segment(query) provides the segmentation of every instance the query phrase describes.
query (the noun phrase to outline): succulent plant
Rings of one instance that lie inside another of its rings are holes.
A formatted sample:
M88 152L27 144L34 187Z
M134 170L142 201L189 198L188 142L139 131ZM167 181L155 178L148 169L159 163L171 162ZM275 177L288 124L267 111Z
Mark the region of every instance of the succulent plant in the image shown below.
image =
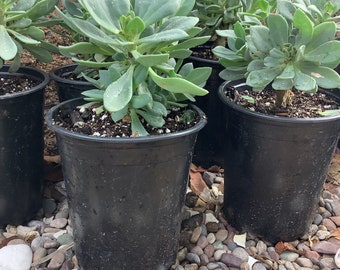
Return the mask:
M44 16L48 15L54 10L54 6L58 3L58 0L0 0L0 67L7 61L12 60L10 71L14 71L18 69L21 63L20 56L23 52L25 48L27 50L40 61L48 62L52 60L50 52L54 50L53 46L44 42L45 32L40 28L43 26L52 24Z
M148 134L141 122L146 121L150 126L159 127L163 125L170 106L187 106L187 100L194 101L194 96L207 94L206 90L202 88L211 72L210 68L195 68L189 63L182 66L183 59L191 54L190 48L206 42L210 36L194 37L202 30L195 26L198 22L198 18L187 16L195 1L179 0L174 1L162 0L136 0L132 1L124 0L79 0L80 7L87 13L88 17L79 17L59 11L65 23L74 31L87 38L89 41L79 42L67 47L60 47L61 52L73 55L73 60L83 66L99 70L99 80L85 76L97 89L90 90L83 93L90 104L98 104L97 112L107 110L115 122L125 118L131 119L132 133L143 136ZM81 55L92 53L93 57L84 60Z
M288 19L288 20L292 22L295 11L299 8L302 9L315 25L327 21L334 21L337 25L337 29L338 31L340 26L339 22L340 16L339 12L340 8L340 0L295 0L291 1L287 0L279 0L277 6L278 12Z
M259 0L260 1L250 0L196 0L192 15L199 18L199 24L202 28L200 35L211 35L215 41L213 47L220 46L226 46L226 42L224 37L215 35L215 30L222 30L231 29L236 22L240 21L242 16L242 21L252 23L253 20L257 21L257 19L262 18L275 7L275 1Z
M259 25L252 25L247 29L240 23L236 24L232 31L219 31L218 33L228 38L230 48L218 47L212 51L219 56L221 64L226 68L219 75L225 80L234 80L246 78L246 84L250 86L256 91L260 91L269 86L276 90L277 96L276 105L281 106L291 105L291 90L294 89L311 93L317 91L319 87L327 89L338 88L340 84L340 76L334 69L340 63L340 41L335 40L336 24L332 21L327 21L316 24L310 19L308 14L302 8L296 8L291 21L279 13L271 14Z

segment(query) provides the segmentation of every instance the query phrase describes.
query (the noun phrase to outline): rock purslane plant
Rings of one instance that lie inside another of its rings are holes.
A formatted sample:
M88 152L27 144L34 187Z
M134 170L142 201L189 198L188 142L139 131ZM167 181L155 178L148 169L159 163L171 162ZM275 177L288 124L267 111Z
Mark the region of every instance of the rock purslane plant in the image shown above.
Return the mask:
M340 63L340 41L335 39L336 29L336 23L332 21L324 21L317 24L312 21L307 13L302 8L297 8L289 19L283 13L269 14L263 23L246 27L240 23L236 23L233 30L221 30L217 33L228 38L229 48L217 47L212 51L220 58L220 62L225 68L219 75L226 80L234 80L246 78L246 83L256 91L260 91L269 86L276 90L277 96L276 105L281 106L290 106L292 95L291 90L294 89L311 93L317 91L319 87L327 89L338 88L340 84L340 76L334 69ZM277 1L279 6L281 1Z
M97 112L105 110L109 112L114 121L130 118L133 133L141 136L148 135L140 120L142 117L150 126L161 127L164 123L164 118L168 112L168 108L172 106L178 107L187 106L187 100L194 101L194 95L204 95L208 92L202 88L211 72L211 68L193 68L192 63L182 65L184 59L192 53L189 49L207 41L210 36L195 37L202 30L195 26L198 22L198 18L187 16L194 5L194 1L142 0L129 1L125 0L109 1L79 0L81 7L89 16L80 18L58 10L65 23L74 31L87 38L86 42L78 42L71 46L59 48L64 53L73 56L73 60L85 67L98 70L98 80L85 76L97 89L90 90L83 93L90 105L98 104ZM90 54L94 57L83 59L81 55Z
M44 43L45 33L40 27L52 24L44 16L48 15L54 10L54 6L58 3L58 0L1 0L0 5L0 67L8 60L12 61L10 68L10 71L14 71L18 69L21 63L20 56L26 48L29 52L39 60L46 62L53 61L50 52L54 50L54 46L45 42Z

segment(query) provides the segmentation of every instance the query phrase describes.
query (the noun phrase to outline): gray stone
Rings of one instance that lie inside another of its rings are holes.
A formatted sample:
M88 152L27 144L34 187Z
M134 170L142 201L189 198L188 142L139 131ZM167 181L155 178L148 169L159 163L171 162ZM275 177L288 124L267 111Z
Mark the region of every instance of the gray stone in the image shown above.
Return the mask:
M65 227L66 227L66 226L68 222L66 218L58 218L53 220L52 220L50 224L50 226L56 228L61 229Z
M234 267L238 267L239 269L242 264L244 262L239 258L232 254L228 253L224 253L223 255L222 253L221 262L222 262L229 266Z
M228 231L224 229L220 229L216 234L215 237L216 235L216 240L219 241L223 242L228 236Z
M340 247L339 245L335 245L335 244L328 241L321 241L312 246L312 250L316 251L316 252L324 254L335 254Z
M189 262L198 264L199 266L200 262L200 258L197 254L193 253L189 252L191 253L187 253L186 257Z
M240 247L235 248L232 252L232 254L239 258L244 262L248 262L249 256L249 255L245 249Z
M285 251L280 254L280 258L286 261L294 262L299 256L300 255L294 252L286 251Z
M266 270L266 267L261 263L256 263L252 266L252 270Z
M48 269L51 270L58 270L61 266L63 263L65 259L65 256L63 252L61 252L57 251L52 258L48 265Z
M206 171L204 171L202 177L204 181L207 185L209 187L211 187L214 182L214 181L216 177L217 176L213 173Z

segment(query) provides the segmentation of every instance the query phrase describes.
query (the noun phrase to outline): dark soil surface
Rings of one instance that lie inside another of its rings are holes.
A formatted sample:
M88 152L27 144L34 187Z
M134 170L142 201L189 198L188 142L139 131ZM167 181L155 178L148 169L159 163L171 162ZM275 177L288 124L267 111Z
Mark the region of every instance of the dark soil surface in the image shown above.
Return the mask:
M108 137L135 137L139 134L131 134L131 125L130 120L127 116L120 121L114 122L107 111L99 114L96 113L96 107L85 108L81 107L70 113L59 112L60 120L57 124L71 131L93 136ZM173 108L166 117L166 121L163 127L159 128L153 127L149 125L141 118L141 122L146 130L151 135L158 135L171 133L181 131L190 128L199 122L199 115L190 109L181 109Z
M13 93L22 92L24 91L32 88L38 84L37 82L28 78L24 76L18 76L16 77L10 77L0 78L0 95L12 94Z
M252 111L253 111L269 115L273 115L292 118L314 118L323 117L318 113L328 110L336 110L340 108L339 103L333 98L319 91L316 93L311 94L298 91L292 91L292 105L284 107L275 105L277 91L273 90L264 90L260 92L249 91L247 90L240 93L234 88L231 87L226 89L226 94L228 97L239 105Z

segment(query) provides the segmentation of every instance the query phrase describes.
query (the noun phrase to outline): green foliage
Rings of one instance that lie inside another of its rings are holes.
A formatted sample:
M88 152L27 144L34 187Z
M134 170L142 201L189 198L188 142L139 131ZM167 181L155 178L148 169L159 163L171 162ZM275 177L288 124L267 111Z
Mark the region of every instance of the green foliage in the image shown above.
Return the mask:
M203 28L200 35L207 35L214 36L216 30L222 30L231 29L236 22L241 21L252 24L262 18L275 7L275 1L259 0L196 0L192 15L199 18L199 25ZM225 46L225 39L221 36L217 36L214 47L219 46Z
M251 26L247 30L240 24L235 25L234 30L217 32L227 37L230 45L229 49L218 47L213 50L216 55L220 57L220 62L225 68L219 75L226 80L234 80L246 78L246 83L255 90L260 91L269 85L274 89L287 91L293 89L309 92L316 92L319 86L326 89L338 88L340 84L340 75L333 69L340 64L340 41L335 40L336 24L332 21L326 21L316 24L310 19L309 14L301 8L297 8L289 19L278 12L283 11L279 8L277 14L269 14L263 23ZM287 0L278 1L278 6ZM279 104L284 104L280 99Z
M33 56L42 61L47 62L52 60L50 50L53 50L53 46L43 41L45 36L43 31L40 27L48 24L48 21L44 17L54 10L54 6L58 3L58 0L0 0L0 66L4 65L4 61L13 60L9 71L14 71L18 69L20 65L20 54L26 49L31 52Z
M303 10L309 18L315 25L328 21L334 21L337 25L337 29L340 29L339 19L340 19L339 13L340 7L340 0L294 0L292 1L284 0L279 1L277 6L279 13L286 17L290 21L292 21L296 10L299 9Z
M60 15L69 28L80 35L85 37L87 41L78 42L72 46L60 47L61 52L70 56L76 62L87 68L99 70L97 80L85 75L85 78L98 88L83 92L87 101L97 103L110 113L114 121L130 118L132 126L132 133L141 136L148 135L142 124L143 121L154 127L161 127L164 123L164 118L167 114L170 106L185 106L188 99L194 101L194 96L200 96L208 93L203 87L211 72L211 68L193 68L192 64L187 64L180 68L184 59L190 55L190 49L207 41L210 37L195 37L202 30L196 26L198 18L187 16L195 1L181 0L172 1L164 0L136 0L132 1L124 0L78 0L80 7L71 6L71 10L64 13L59 10ZM87 53L91 57L83 57ZM82 11L79 17L78 10Z

